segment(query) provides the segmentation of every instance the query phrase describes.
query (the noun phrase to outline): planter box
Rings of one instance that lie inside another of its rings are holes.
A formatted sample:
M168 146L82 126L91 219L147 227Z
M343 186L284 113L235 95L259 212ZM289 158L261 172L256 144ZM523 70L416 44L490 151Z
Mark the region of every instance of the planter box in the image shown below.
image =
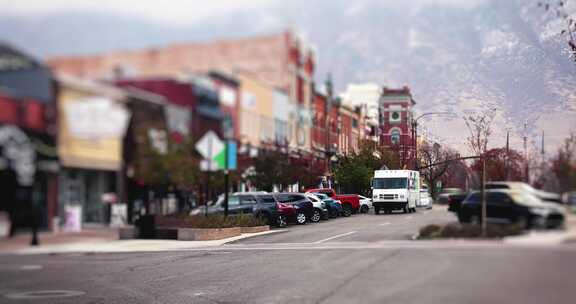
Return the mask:
M118 232L119 238L120 240L133 239L134 239L138 238L139 234L139 232L137 228L132 226L128 226L126 227L122 227L118 228Z
M257 233L267 231L271 230L269 229L271 228L267 225L265 226L246 227L241 227L241 233Z
M242 230L238 226L233 228L195 228L178 228L178 240L193 241L197 241L216 240L223 239L240 235Z

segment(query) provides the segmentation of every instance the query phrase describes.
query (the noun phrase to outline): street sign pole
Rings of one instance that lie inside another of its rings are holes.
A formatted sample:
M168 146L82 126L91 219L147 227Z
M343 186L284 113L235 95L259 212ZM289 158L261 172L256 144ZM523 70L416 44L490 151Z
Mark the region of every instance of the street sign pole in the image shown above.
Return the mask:
M224 193L224 212L226 218L228 216L229 208L228 202L229 178L228 162L229 144L228 140L226 138L225 143L225 155L224 162L225 162L224 169L224 188L225 186Z
M210 175L212 164L212 150L213 142L212 137L208 137L207 144L207 151L206 156L208 160L207 166L206 179L205 185L206 189L205 210L205 216L208 216L208 203L210 196L209 184L210 180Z

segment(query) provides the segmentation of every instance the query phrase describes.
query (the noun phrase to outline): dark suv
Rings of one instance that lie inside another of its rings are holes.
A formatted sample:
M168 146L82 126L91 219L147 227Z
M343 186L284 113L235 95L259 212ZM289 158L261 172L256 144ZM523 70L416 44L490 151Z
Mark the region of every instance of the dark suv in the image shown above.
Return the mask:
M564 214L562 209L553 204L543 202L529 193L521 191L503 190L495 190L486 191L486 205L487 219L495 222L510 223L517 223L527 228L537 227L548 228L558 228L563 226L564 220ZM473 192L464 200L458 213L459 220L464 223L473 222L479 223L481 218L481 207L480 192Z
M229 195L228 203L229 215L233 216L241 214L252 214L255 216L263 217L269 225L280 226L285 226L286 221L280 217L282 216L278 208L277 201L272 194L258 192L240 192ZM222 194L216 203L208 208L208 213L224 213L224 197Z
M291 205L295 208L295 213L289 220L298 224L304 224L312 218L314 211L313 204L304 194L298 193L273 193L274 197L276 198L278 202L286 204Z

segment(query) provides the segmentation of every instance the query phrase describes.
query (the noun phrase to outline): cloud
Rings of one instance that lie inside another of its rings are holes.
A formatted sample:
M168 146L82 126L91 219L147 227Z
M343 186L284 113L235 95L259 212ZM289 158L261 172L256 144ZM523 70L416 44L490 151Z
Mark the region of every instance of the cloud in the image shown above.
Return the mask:
M92 11L123 15L129 15L141 17L165 24L191 24L215 16L220 16L240 10L254 10L265 9L277 0L212 0L208 1L188 0L175 0L169 1L147 0L51 0L0 0L0 15L34 16L81 11Z

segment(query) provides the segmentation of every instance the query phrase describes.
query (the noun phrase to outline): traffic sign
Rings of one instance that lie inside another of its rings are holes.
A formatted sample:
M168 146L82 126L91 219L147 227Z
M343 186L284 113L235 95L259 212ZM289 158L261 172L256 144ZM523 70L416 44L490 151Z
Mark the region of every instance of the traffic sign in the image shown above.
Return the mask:
M224 168L219 168L218 164L214 161L217 156L225 150L224 144L214 132L210 130L197 142L195 146L199 153L207 160L205 168L200 167L203 170L212 171Z

